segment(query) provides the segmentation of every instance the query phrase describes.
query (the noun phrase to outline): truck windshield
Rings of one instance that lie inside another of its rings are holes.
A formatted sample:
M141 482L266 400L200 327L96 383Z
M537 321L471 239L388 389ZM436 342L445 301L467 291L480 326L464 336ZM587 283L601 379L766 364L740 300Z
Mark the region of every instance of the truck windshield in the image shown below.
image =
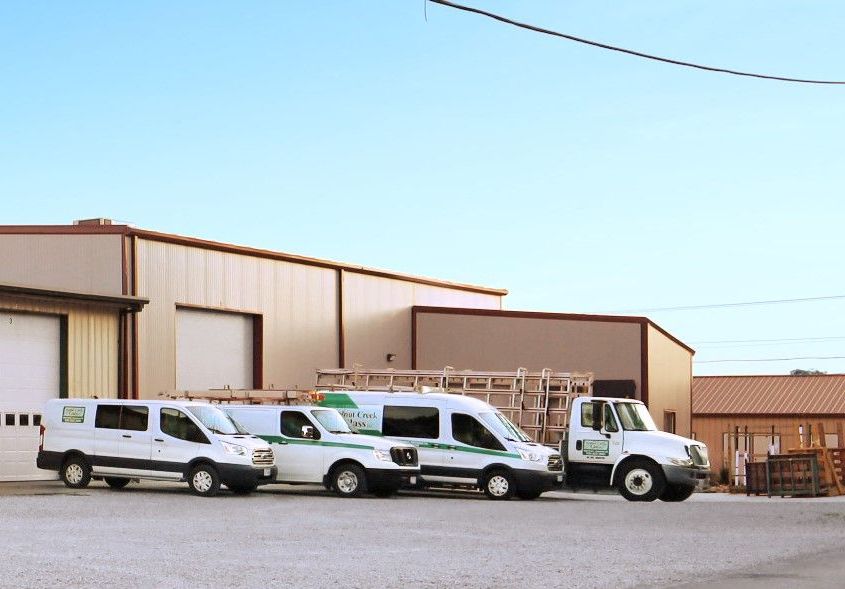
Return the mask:
M479 414L482 419L491 429L502 437L510 441L531 442L530 437L526 434L517 426L501 413L486 412Z
M218 408L210 405L208 406L187 406L188 411L200 420L212 433L225 435L249 434L246 430L236 422L227 414Z
M320 409L311 411L312 414L326 430L332 433L353 433L346 422L340 414L340 413L332 409Z
M640 403L635 403L621 402L615 404L623 429L629 431L656 431L657 428L646 407Z

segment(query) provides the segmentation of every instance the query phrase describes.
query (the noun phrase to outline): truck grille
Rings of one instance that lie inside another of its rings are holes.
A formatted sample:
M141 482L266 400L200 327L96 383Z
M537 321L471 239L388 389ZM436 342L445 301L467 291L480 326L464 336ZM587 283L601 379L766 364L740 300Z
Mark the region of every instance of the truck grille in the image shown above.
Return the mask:
M274 463L274 456L272 450L268 448L269 449L258 449L253 452L253 456L252 461L254 465L261 466L272 466Z
M562 459L560 454L552 454L548 459L548 469L551 471L563 471L563 466Z
M709 458L707 448L703 446L695 445L690 445L690 456L696 466L709 466Z
M404 447L393 447L390 451L393 462L401 466L416 466L418 463L418 457L416 448Z

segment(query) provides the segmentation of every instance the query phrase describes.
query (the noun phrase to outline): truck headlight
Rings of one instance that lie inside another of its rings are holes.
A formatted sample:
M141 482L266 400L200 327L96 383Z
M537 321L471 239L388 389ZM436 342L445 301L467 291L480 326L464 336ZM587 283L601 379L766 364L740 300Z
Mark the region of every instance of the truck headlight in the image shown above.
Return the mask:
M669 458L669 462L676 466L689 467L693 467L693 460L690 458L683 459L679 458Z
M238 445L225 441L221 441L223 448L226 453L241 456L248 456L248 451L246 447Z
M392 461L392 459L389 451L385 450L378 449L374 449L373 452L374 456L377 460L386 461Z
M518 448L517 450L520 456L524 460L538 462L542 460L540 453L522 449Z

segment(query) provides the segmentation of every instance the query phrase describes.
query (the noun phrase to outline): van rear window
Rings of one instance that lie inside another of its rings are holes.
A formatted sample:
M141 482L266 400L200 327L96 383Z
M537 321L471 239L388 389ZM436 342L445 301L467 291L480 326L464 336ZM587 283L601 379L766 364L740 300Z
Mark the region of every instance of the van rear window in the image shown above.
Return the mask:
M95 421L95 427L103 429L118 429L136 431L146 431L148 428L148 418L149 410L147 406L125 405L110 405L104 404L97 406Z
M433 407L390 406L385 405L383 413L382 434L386 436L392 436L434 439L439 438L439 410Z
M120 405L98 405L96 411L95 428L115 429L119 429L120 415Z

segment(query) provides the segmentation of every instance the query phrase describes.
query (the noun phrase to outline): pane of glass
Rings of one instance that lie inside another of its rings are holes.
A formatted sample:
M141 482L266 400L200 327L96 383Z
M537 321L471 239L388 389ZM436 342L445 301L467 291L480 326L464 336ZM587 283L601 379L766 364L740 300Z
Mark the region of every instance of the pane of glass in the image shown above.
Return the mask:
M98 405L96 410L95 425L96 428L114 429L119 429L120 413L121 405Z
M162 408L160 414L160 428L162 432L175 438L193 442L206 443L210 443L197 425L183 412L175 409L167 408Z
M490 431L472 416L458 413L453 413L451 417L452 427L452 435L455 440L471 446L497 450L504 450L504 448Z
M39 414L33 414L33 421L32 425L38 427L36 426L40 426L41 422L41 415Z
M313 426L309 419L300 411L284 411L281 415L281 433L287 437L298 438L305 438L302 434L302 426Z
M592 428L593 424L593 403L583 403L581 407L581 426L587 428Z
M27 414L20 414L19 417L19 425L22 426L28 426L29 424L29 415Z
M126 405L122 407L121 420L121 425L120 429L136 431L146 431L148 427L148 417L149 409L145 406L138 406Z
M4 422L6 426L14 426L15 424L15 414L10 413L6 413L8 414L5 414L5 422Z
M439 409L432 407L384 406L382 433L386 436L394 436L418 438L435 439L439 437Z
M325 429L332 433L352 433L348 425L340 414L334 409L311 410L312 415L316 418Z
M619 431L617 423L610 404L608 403L604 405L604 429L608 432L617 432Z
M226 413L217 407L211 406L189 406L188 409L201 423L214 433L226 435L243 434L249 433L242 428Z

